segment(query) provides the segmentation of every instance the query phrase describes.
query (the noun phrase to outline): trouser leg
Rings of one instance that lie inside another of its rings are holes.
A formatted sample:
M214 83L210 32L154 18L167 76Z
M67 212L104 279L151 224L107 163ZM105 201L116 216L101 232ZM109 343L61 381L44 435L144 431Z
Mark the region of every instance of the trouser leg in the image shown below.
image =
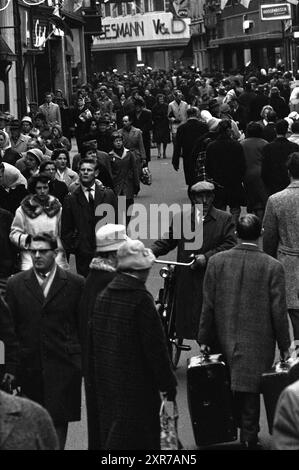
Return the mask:
M288 311L291 321L293 330L294 340L294 341L298 341L298 343L295 345L299 347L299 313L299 309L288 309Z
M55 430L57 435L59 444L59 448L60 450L64 450L66 442L68 427L68 423L58 424L56 424L54 423Z
M256 443L258 440L259 424L260 412L260 396L258 393L240 392L236 392L234 395L235 413L237 417L237 422L240 427L241 431L241 441L243 442Z

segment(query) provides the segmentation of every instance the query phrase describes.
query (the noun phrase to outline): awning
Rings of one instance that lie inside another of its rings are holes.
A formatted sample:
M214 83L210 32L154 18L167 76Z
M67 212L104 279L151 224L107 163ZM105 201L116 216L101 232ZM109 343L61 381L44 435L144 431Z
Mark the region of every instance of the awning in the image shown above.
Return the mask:
M3 61L10 62L18 60L16 54L14 54L2 36L0 34L0 60Z
M181 54L181 59L188 58L193 58L193 44L192 37L191 37L188 42L183 51L182 56Z
M62 10L61 13L63 20L64 21L72 28L78 28L82 27L85 23L85 21L83 17L82 16L75 13L68 12L64 10Z
M251 42L255 42L269 40L277 40L277 39L281 40L281 32L275 32L271 33L264 33L246 34L239 36L228 37L216 39L210 41L209 44L212 47L230 44L244 43Z

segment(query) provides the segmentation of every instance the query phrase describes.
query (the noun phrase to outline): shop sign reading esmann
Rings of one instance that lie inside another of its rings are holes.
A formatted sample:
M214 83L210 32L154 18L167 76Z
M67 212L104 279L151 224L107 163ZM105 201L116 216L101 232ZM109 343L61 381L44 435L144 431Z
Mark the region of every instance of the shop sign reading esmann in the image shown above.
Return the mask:
M173 18L173 14L162 12L143 15L135 15L134 17L104 18L102 21L102 32L94 40L94 46L105 43L116 44L114 43L134 42L169 39L190 39L190 19L184 18Z

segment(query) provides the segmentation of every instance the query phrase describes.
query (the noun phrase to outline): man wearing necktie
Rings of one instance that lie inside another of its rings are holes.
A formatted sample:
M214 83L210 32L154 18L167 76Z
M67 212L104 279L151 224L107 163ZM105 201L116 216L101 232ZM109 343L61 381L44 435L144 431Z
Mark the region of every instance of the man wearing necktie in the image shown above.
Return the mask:
M80 186L70 195L65 198L63 207L62 216L61 237L65 250L69 253L75 253L77 273L87 277L89 270L89 266L94 254L96 246L96 225L102 219L107 223L105 218L106 212L101 217L95 215L100 209L102 204L111 207L111 213L114 219L108 221L114 223L117 219L117 199L112 189L106 188L103 184L96 180L98 176L98 170L97 163L92 159L85 159L80 162L79 169L79 176Z
M57 252L57 240L49 234L45 233L33 237L29 242L29 250L32 256L33 268L11 277L8 281L6 295L6 300L13 318L14 327L19 345L19 362L15 378L20 385L24 395L45 407L51 416L59 439L60 449L64 448L67 434L68 422L81 420L81 349L79 343L79 305L84 285L84 279L80 276L71 273L62 269L56 264L55 259Z

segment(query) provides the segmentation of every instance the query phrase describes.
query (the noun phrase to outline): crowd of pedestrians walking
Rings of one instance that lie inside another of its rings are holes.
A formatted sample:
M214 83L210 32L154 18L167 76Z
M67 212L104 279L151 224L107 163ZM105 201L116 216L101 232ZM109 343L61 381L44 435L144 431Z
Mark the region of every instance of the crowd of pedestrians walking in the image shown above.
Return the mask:
M7 112L0 113L0 338L6 344L7 360L1 376L7 387L20 386L22 394L45 407L45 427L36 448L64 448L69 422L80 420L82 373L84 377L87 411L89 449L160 449L159 422L160 394L174 401L177 381L169 359L165 336L153 299L144 286L156 257L177 249L178 261L187 263L194 254L196 263L187 271L177 268L175 303L177 336L197 340L202 351L213 350L224 354L229 368L242 444L247 449L258 448L260 382L262 373L274 362L276 343L284 360L290 357L290 337L287 319L289 313L294 341L299 341L299 139L298 76L279 70L248 70L244 73L216 73L212 76L190 68L167 72L146 69L122 75L108 72L96 75L91 83L81 85L69 104L60 90L46 93L44 104L30 103L26 116L13 117ZM181 159L191 208L187 216L197 231L203 225L203 244L191 252L186 247L187 240L174 238L174 219L166 233L148 249L139 241L128 238L130 211L144 184L149 184L151 159L167 159L167 145L173 145L172 163L174 171L179 171ZM0 404L9 410L19 406L28 422L42 418L43 409L0 393ZM118 196L125 197L126 213L118 224ZM20 444L25 448L35 447L29 433ZM70 272L70 255L75 256L77 274ZM101 207L111 208L113 217L107 221ZM277 447L287 444L276 428ZM12 437L1 447L12 448L15 441ZM285 394L280 401L286 407L290 398ZM247 215L241 216L242 207L247 209Z

